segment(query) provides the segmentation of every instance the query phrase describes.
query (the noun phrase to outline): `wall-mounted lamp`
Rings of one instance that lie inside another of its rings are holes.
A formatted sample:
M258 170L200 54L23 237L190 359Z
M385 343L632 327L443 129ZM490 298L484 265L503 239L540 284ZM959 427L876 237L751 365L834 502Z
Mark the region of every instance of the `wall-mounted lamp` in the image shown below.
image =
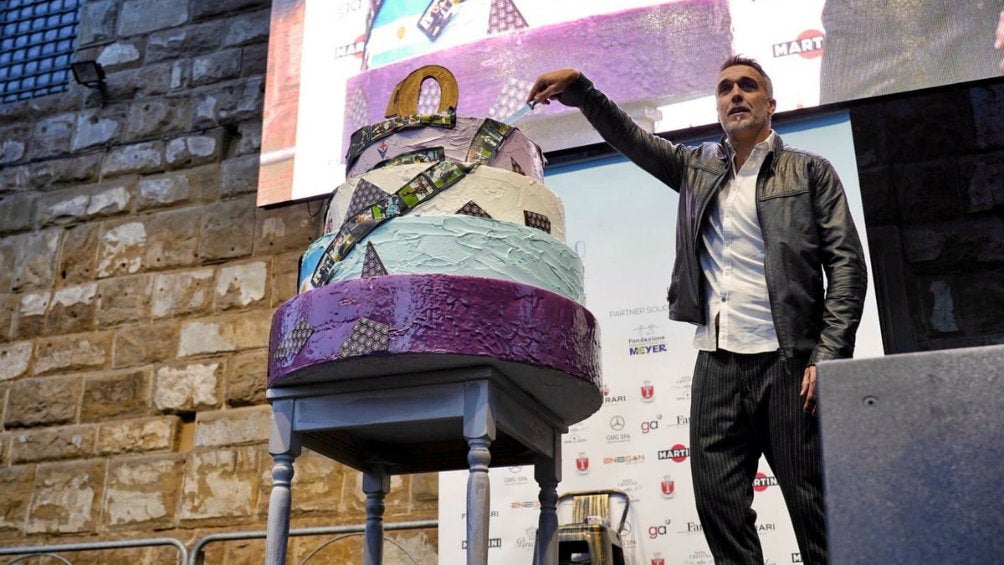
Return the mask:
M102 104L104 104L104 100L107 95L107 90L105 80L105 74L101 65L94 60L85 60L71 63L71 68L74 78L77 83L90 88L97 88L101 94Z

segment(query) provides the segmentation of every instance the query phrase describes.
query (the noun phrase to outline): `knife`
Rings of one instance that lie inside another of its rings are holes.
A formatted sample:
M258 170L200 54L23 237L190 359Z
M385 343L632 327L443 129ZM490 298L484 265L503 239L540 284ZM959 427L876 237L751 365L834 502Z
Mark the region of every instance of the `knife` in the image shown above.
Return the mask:
M531 112L534 108L535 104L533 103L526 103L518 110L502 122L508 125L514 125L518 121L523 118Z

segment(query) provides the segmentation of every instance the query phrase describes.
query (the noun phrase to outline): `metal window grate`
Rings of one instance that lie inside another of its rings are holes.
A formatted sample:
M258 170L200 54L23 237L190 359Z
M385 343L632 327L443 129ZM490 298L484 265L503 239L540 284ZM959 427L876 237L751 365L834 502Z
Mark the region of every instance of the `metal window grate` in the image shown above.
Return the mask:
M67 90L71 74L70 65L75 46L78 28L80 0L0 0L0 104L36 97Z

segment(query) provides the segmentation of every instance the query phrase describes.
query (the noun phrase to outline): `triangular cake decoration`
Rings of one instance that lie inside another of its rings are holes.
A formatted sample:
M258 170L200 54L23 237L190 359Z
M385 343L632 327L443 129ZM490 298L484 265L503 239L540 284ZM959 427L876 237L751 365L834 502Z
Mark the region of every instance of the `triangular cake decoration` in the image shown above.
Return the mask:
M494 34L528 27L527 22L512 0L492 0L490 10L488 29L488 34Z
M539 229L549 234L551 233L551 224L549 219L545 215L530 211L524 210L524 222L526 226Z
M464 206L459 209L456 213L462 215L466 215L491 219L491 215L476 203L472 200L467 202Z
M382 351L387 351L389 342L389 325L361 317L356 323L340 348L338 357L343 358L359 356Z
M300 318L289 332L281 340L274 353L274 360L281 361L288 358L299 352L312 335L315 330L305 318Z
M363 263L361 277L364 278L380 276L384 276L388 274L386 269L375 248L371 242L367 242L367 246Z
M351 217L355 216L374 205L386 199L388 194L372 183L364 179L359 179L349 205L346 217Z

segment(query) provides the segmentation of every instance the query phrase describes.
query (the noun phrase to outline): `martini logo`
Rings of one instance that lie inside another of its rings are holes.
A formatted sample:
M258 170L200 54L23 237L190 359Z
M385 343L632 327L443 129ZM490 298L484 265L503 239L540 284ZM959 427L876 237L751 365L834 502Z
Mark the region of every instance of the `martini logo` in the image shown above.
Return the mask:
M502 548L502 538L489 538L488 543L488 548ZM461 541L461 549L466 550L468 545L467 539Z
M753 489L758 492L764 492L768 487L777 485L778 483L776 477L767 475L762 472L757 472L757 473L753 481Z
M665 450L660 450L658 453L658 460L666 460L668 459L678 463L685 461L689 455L689 448L681 444L676 444L671 449Z
M823 53L823 46L825 34L818 30L810 29L802 32L793 40L786 41L774 44L773 47L774 58L781 57L797 54L806 59L820 57Z
M577 471L581 474L587 474L589 469L589 458L584 452L580 452L578 456L575 461Z
M668 499L674 497L675 493L675 482L670 475L665 475L660 483L660 487L663 497Z
M651 402L654 398L654 387L650 381L646 380L641 386L641 397L644 402Z

